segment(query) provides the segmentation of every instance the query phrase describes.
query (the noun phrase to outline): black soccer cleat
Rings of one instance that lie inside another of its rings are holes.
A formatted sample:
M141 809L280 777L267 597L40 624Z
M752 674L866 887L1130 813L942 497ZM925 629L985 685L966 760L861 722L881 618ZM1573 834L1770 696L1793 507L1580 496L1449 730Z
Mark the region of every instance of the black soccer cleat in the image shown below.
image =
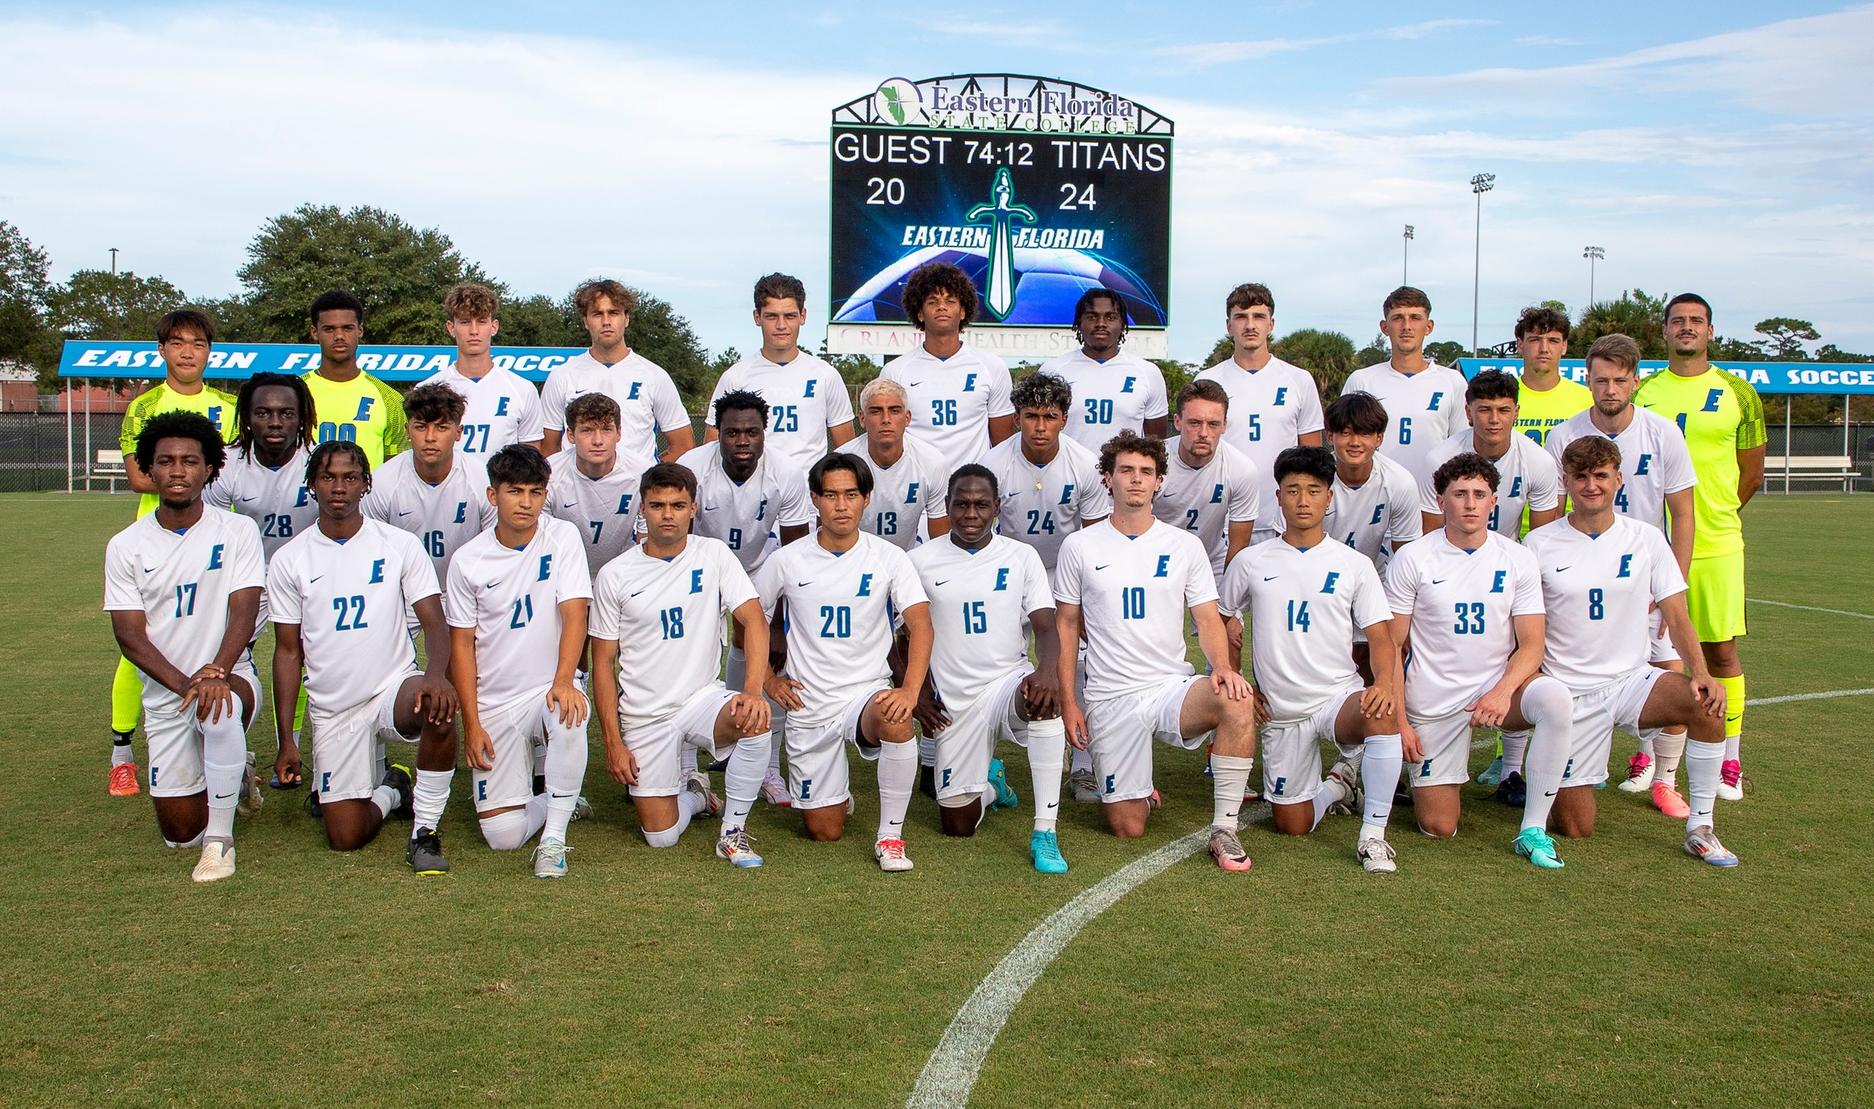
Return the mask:
M1495 799L1509 807L1520 809L1524 806L1526 799L1526 783L1519 771L1512 771L1501 780L1494 794Z

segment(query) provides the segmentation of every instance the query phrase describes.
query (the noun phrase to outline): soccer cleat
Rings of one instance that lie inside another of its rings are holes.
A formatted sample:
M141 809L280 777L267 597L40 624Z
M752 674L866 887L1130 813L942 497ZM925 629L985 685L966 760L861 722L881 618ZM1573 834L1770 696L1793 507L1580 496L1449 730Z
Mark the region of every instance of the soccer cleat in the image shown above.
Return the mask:
M1513 841L1513 850L1519 856L1527 859L1539 869L1558 869L1565 866L1556 851L1552 838L1541 828L1524 828Z
M562 841L556 838L545 838L538 843L533 853L532 860L534 877L541 879L553 879L566 877L567 865L566 857L571 849Z
M1525 780L1519 771L1512 771L1503 777L1493 795L1496 800L1511 808L1520 809L1524 807L1527 795Z
M1651 797L1653 805L1663 814L1673 819L1684 820L1689 814L1689 807L1680 793L1671 785L1664 781L1655 781L1651 787Z
M400 802L386 814L387 818L404 819L414 819L413 804L414 798L413 779L409 768L400 764L389 764L382 783L399 792Z
M235 872L235 850L233 844L219 841L209 841L204 843L200 857L191 874L192 880L197 883L208 883L231 877Z
M733 828L725 831L716 841L715 852L717 856L730 862L736 868L757 868L763 865L764 860L752 847L752 838L744 828Z
M1359 771L1349 760L1341 759L1330 768L1327 777L1333 781L1338 782L1344 792L1344 796L1327 807L1326 815L1344 815L1356 813L1363 807L1363 795L1359 780Z
M1009 809L1017 807L1019 803L1018 794L1008 782L1004 765L1001 760L992 758L989 765L988 776L988 783L994 790L996 796L992 808Z
M763 780L761 786L761 799L773 807L791 807L791 797L786 784L780 774L770 770Z
M1253 803L1261 801L1260 792L1254 784L1246 784L1243 799L1247 803Z
M1163 803L1161 794L1158 790L1154 788L1148 800L1148 811L1154 811L1162 807Z
M711 790L708 776L699 770L690 773L685 780L683 788L697 795L701 806L697 815L712 818L720 817L723 811L723 800Z
M920 766L918 780L918 791L928 798L936 800L936 783L935 766Z
M136 796L141 792L138 780L138 768L134 761L112 765L108 780L108 795L116 797L127 797Z
M1722 763L1720 782L1716 795L1718 799L1729 801L1741 801L1744 797L1742 782L1741 761L1736 759L1727 759Z
M246 755L242 782L236 808L239 816L251 818L260 812L265 801L256 767L256 755L250 750Z
M1475 780L1478 784L1486 786L1496 786L1503 777L1503 760L1499 755L1486 769L1478 774Z
M1031 860L1036 871L1043 874L1063 874L1068 872L1069 866L1059 850L1057 833L1053 830L1035 830L1031 833L1030 848Z
M1616 787L1625 792L1636 793L1646 792L1653 784L1655 776L1655 766L1652 758L1643 752L1637 752L1630 757L1627 778Z
M899 838L877 840L875 844L875 856L882 871L889 872L901 872L913 869L913 863L906 854L906 845L904 840Z
M1227 827L1213 826L1210 833L1208 848L1210 854L1221 869L1234 872L1248 871L1252 865L1251 860L1242 846L1235 830Z
M305 808L308 815L316 820L322 820L322 806L321 793L318 788L309 790L305 803Z
M1084 768L1070 772L1069 783L1074 800L1078 802L1096 802L1101 798L1095 776L1091 768Z
M1733 868L1740 864L1738 857L1723 846L1710 825L1702 825L1689 831L1685 836L1684 847L1687 854L1710 865L1721 868Z
M439 835L431 828L418 828L414 837L409 841L406 851L406 858L413 871L420 875L439 875L448 873L449 865L444 855Z
M594 811L587 798L582 795L576 798L575 804L570 820L590 820L594 816Z
M1364 869L1367 873L1392 873L1397 870L1395 850L1389 842L1380 837L1368 837L1360 840L1357 845L1356 854Z

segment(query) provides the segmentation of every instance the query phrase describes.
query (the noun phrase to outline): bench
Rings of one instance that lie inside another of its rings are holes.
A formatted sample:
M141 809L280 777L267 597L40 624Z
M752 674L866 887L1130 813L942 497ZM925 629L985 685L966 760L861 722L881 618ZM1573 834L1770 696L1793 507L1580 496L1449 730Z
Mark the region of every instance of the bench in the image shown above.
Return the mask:
M1766 480L1782 479L1784 492L1788 493L1793 482L1815 481L1840 484L1843 491L1851 491L1854 482L1860 475L1849 455L1803 455L1784 458L1780 467L1775 459L1771 459L1766 467Z
M89 492L92 480L108 480L110 484L110 491L115 493L117 480L127 481L128 476L123 451L116 449L98 449L94 462L85 475L86 488Z

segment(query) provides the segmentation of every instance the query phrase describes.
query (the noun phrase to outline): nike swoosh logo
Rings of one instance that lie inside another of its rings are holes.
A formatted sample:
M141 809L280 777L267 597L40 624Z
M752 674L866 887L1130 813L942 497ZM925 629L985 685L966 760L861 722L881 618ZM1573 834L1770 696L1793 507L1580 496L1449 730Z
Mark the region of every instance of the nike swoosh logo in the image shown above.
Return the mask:
M561 794L556 792L551 794L552 797L556 799L563 799L575 796L575 794Z
M1432 585L1443 584L1447 579L1433 579L1431 583Z
M812 583L810 580L808 581L799 581L796 583L797 587L804 587Z
M1553 797L1557 795L1558 791L1554 790L1546 791L1544 795L1546 797Z
M501 583L498 581L493 583L489 583L485 588L492 589L498 587Z
M1554 572L1558 573L1563 572L1569 568L1569 566L1564 566L1555 568Z
M223 800L234 797L235 795L231 793L226 794L218 794L214 795L216 800Z
M161 567L145 567L144 571L146 574L155 572Z
M313 576L308 579L308 584L316 583L325 575L321 575Z
M907 383L907 388L915 388L920 386L924 383L920 381L918 382L911 382Z
M414 510L399 510L397 514L400 517L409 515Z
M1100 564L1093 567L1095 571L1103 570L1112 564Z
M239 498L241 503L253 503L257 498L252 496Z
M1280 575L1276 575L1274 576L1266 576L1261 579L1265 582L1276 580Z
M578 502L567 502L562 505L563 508L571 508L576 507Z
M948 583L949 578L944 580L933 582L933 587L940 587Z
M648 590L648 586L646 589L641 589L628 595L629 597L634 598L639 595Z
M1056 802L1050 802L1046 807L1049 809L1057 809L1059 804L1057 800Z

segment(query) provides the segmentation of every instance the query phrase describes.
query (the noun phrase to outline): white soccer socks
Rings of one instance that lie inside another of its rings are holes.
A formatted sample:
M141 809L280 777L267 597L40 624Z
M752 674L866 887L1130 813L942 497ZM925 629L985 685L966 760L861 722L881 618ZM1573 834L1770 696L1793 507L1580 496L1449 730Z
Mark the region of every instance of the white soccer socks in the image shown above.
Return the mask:
M1521 714L1534 725L1522 772L1527 786L1522 827L1544 831L1565 771L1572 739L1572 698L1567 688L1551 676L1537 676L1524 688L1521 699ZM1505 733L1506 742L1511 733Z
M1254 765L1254 757L1221 755L1213 752L1210 757L1213 791L1213 827L1225 828L1233 832L1237 830L1240 811Z
M201 721L200 728L203 744L203 758L209 813L205 835L207 839L231 843L236 807L245 784L246 762L246 736L238 712L223 715L218 721Z
M1364 808L1359 839L1384 838L1395 791L1403 768L1402 737L1397 733L1369 737L1365 740L1360 772L1364 795Z
M426 829L433 831L437 829L446 805L455 770L425 770L420 768L415 770L412 804L413 816L411 838L415 838L419 831Z
M1502 757L1503 761L1502 772L1503 776L1522 770L1532 734L1530 730L1501 730Z
M548 739L544 768L546 807L542 828L543 838L566 842L568 825L576 809L588 763L587 729L583 724L568 726L560 722L557 712L549 709L547 724Z
M1676 783L1676 775L1688 741L1686 730L1669 731L1661 729L1647 729L1654 761L1655 782L1662 782L1672 788Z
M1701 826L1715 826L1715 805L1726 748L1725 743L1687 740L1685 758L1689 812L1686 826L1688 831Z
M745 827L749 813L759 795L763 779L769 768L771 755L775 746L771 731L744 738L737 741L728 759L724 782L725 809L722 826L722 832Z
M1030 764L1034 813L1034 830L1051 831L1055 829L1059 814L1066 743L1063 720L1057 718L1031 721L1027 725L1027 751Z
M878 840L903 840L905 819L918 773L918 752L916 744L908 742L882 742L878 762L878 790L881 809L877 835Z

